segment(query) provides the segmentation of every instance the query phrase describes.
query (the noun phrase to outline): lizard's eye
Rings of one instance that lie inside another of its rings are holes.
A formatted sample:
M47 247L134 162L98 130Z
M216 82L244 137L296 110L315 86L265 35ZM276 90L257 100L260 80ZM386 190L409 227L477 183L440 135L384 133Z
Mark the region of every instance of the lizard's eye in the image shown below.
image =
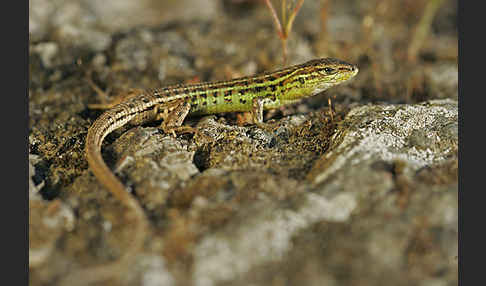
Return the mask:
M329 67L325 67L327 68L324 68L324 70L327 74L331 74L335 73L335 69Z

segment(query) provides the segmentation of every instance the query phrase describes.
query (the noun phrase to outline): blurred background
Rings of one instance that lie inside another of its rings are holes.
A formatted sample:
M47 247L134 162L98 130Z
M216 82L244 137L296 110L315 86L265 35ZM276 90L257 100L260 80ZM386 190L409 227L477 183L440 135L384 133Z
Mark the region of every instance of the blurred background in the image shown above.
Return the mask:
M121 73L132 73L127 84L116 82L106 84L121 87L147 85L153 86L181 81L196 76L201 80L229 78L234 75L252 73L318 57L335 57L358 64L361 72L354 84L360 88L358 98L396 102L420 101L438 97L456 97L457 77L457 2L452 0L371 0L367 1L349 0L331 1L267 0L204 0L150 1L110 0L102 1L88 0L76 1L37 0L29 2L29 29L31 43L45 42L31 50L31 71L37 67L35 60L39 59L45 68L70 65L77 60L83 60L100 73L100 81L107 82L98 62L113 62L112 68ZM284 46L270 7L275 13L284 32L288 31ZM47 83L31 72L31 87L41 87ZM140 79L137 72L152 73L151 79ZM128 33L137 39L119 39ZM292 14L294 18L293 24L288 25ZM155 75L159 82L151 82Z

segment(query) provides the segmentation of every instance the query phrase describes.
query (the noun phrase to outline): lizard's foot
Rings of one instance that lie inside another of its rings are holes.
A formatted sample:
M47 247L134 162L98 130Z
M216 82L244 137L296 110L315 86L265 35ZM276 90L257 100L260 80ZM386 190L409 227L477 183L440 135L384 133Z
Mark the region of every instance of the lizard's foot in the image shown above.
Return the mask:
M176 132L181 133L195 133L197 130L189 126L182 126L182 124L189 112L191 107L190 103L181 100L177 101L164 105L160 106L160 116L163 120L161 127L165 133L170 134L174 137L176 137Z
M120 93L113 97L114 98L110 101L108 103L106 99L107 95L106 94L97 87L96 90L94 86L91 87L100 95L100 91L103 92L102 97L103 98L105 99L100 103L92 104L88 104L88 108L93 109L110 109L122 102L123 102L131 98L141 94L144 91L141 89L130 89L126 91Z
M169 127L163 125L163 123L161 127L165 134L170 134L175 138L177 135L177 133L182 134L187 133L198 134L199 131L197 129L190 126L185 126Z
M109 95L111 92L110 87L105 91L100 88L92 79L92 72L90 69L87 73L86 78L87 83L100 98L101 103L90 104L86 105L91 109L110 109L120 103L143 92L143 90L139 89L131 89L119 93L114 97Z

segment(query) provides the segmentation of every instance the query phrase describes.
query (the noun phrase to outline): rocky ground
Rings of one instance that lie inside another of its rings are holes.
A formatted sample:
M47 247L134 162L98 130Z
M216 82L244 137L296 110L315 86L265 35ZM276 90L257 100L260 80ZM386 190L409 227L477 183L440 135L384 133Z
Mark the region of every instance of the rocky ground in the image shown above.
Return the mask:
M457 9L455 0L443 1L416 58L411 59L407 50L428 1L417 0L367 1L305 1L295 21L288 45L288 64L329 56L358 64L360 71L353 81L295 105L266 113L266 128L238 124L238 114L228 114L191 118L185 122L201 132L172 137L163 133L157 123L116 131L107 138L102 150L106 162L142 206L150 222L150 235L129 268L96 285L458 285L458 128ZM128 88L150 88L169 84L227 79L282 67L282 49L267 7L258 1L221 1L33 0L29 2L29 122L29 255L30 285L59 285L63 277L85 267L105 264L121 256L129 244L134 227L128 224L124 208L101 186L89 169L84 154L85 137L90 124L103 112L87 106L101 102ZM104 92L93 90L90 80Z

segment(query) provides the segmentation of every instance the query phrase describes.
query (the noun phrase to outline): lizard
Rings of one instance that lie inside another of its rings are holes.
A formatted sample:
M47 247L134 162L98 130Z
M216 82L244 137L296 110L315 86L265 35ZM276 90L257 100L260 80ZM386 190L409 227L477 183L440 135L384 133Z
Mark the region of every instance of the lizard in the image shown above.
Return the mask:
M101 153L102 143L106 136L115 130L127 125L138 125L163 119L161 126L163 131L175 135L176 131L187 131L192 128L181 126L186 117L192 115L202 115L232 112L250 112L253 124L263 124L263 110L278 108L285 105L294 103L304 98L316 95L332 87L343 83L354 77L358 72L358 66L333 58L321 58L308 61L302 64L287 67L276 71L224 81L199 83L186 85L180 84L155 89L139 90L134 90L121 102L112 107L97 118L88 130L85 145L86 157L91 171L102 185L132 213L134 227L134 236L127 251L115 261L105 265L82 269L75 277L71 276L69 280L83 279L87 283L106 279L116 271L122 270L142 247L148 231L149 224L142 208L131 194L125 190L124 186L105 163Z

